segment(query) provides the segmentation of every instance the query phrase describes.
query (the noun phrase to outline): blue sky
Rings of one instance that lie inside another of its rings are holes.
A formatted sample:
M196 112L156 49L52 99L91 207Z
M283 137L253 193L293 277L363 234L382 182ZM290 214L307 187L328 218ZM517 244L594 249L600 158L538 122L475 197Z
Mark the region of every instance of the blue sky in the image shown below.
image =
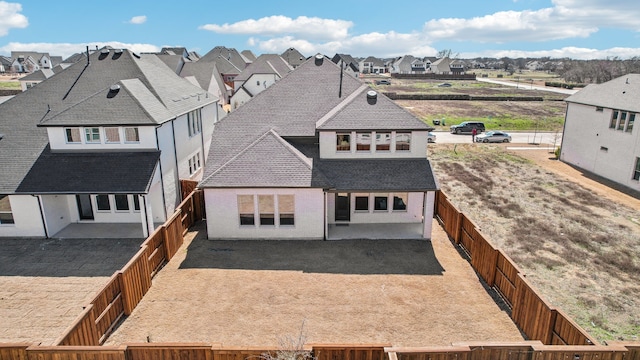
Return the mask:
M90 47L109 45L128 48L137 52L156 51L165 46L183 46L202 55L217 45L243 50L248 49L258 55L264 53L281 53L289 47L296 47L303 55L344 53L359 56L393 57L408 54L419 56L435 56L439 50L450 49L462 58L485 57L567 57L578 59L617 57L625 59L640 55L640 5L637 0L468 0L446 1L330 0L317 1L269 0L224 1L207 0L172 1L130 0L68 0L61 2L34 0L0 1L0 54L9 55L11 51L40 51L65 57Z

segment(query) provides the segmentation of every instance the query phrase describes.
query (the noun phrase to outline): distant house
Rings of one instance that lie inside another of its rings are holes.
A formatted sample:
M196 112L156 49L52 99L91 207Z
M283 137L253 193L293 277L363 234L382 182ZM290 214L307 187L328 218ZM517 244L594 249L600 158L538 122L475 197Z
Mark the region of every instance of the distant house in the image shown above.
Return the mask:
M217 120L217 97L179 77L154 56L141 57L127 50L104 48L93 53L83 62L76 63L25 92L19 94L0 105L0 178L0 237L49 237L74 224L100 224L129 225L140 230L141 237L153 232L156 224L164 222L180 202L180 179L200 180L208 155L212 130Z
M419 74L426 73L431 71L431 60L428 58L418 58L411 55L405 55L395 59L390 63L389 70L390 73L401 74Z
M276 54L263 54L254 61L241 72L234 80L234 92L231 98L231 110L234 110L246 102L259 93L263 91L294 69L280 56Z
M567 105L560 157L560 160L615 182L633 190L640 191L640 127L634 125L640 114L640 74L629 74L598 85L590 85L565 99Z
M299 51L294 48L288 48L288 49L284 51L281 55L281 57L291 65L294 69L305 61L306 61L306 57L302 55Z
M360 72L364 74L382 74L387 72L385 65L383 60L372 56L370 56L360 62L359 65Z
M343 66L343 71L354 77L358 78L360 73L359 62L350 55L346 54L335 54L332 60L334 63Z
M50 69L40 69L25 76L19 79L21 86L22 91L26 91L37 84L49 78L54 75L54 70Z
M450 66L451 60L448 58L440 58L433 62L430 67L432 72L436 74L441 74L448 75L452 73Z
M11 69L12 61L10 58L4 56L0 56L0 73L5 73L12 72L12 67Z
M359 80L349 76L340 76L341 68L321 54L307 60L286 76L220 121L216 126L204 175L199 185L205 192L207 231L209 239L317 239L376 238L430 238L437 182L427 158L427 125L383 95L376 92Z
M42 69L51 69L61 61L61 57L52 57L47 53L42 53L30 51L11 51L11 57L13 61L14 72L29 73ZM58 61L55 63L52 61L54 60Z

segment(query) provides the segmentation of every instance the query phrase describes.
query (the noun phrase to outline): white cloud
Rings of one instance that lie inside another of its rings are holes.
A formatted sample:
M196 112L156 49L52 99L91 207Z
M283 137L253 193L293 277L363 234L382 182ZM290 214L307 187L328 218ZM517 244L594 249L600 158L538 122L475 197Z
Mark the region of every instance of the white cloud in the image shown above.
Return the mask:
M460 58L472 58L483 57L500 58L504 57L515 58L537 58L541 57L560 58L569 58L579 60L584 60L601 59L617 57L623 59L627 59L640 56L640 48L635 48L615 47L607 49L599 49L572 47L565 47L557 49L529 51L523 50L486 50L479 52L469 52L460 54Z
M198 28L222 34L235 34L265 36L273 36L271 35L285 36L292 35L315 39L334 40L347 38L349 29L354 25L350 21L327 19L312 17L301 16L294 19L285 16L278 15L256 19L249 19L230 24L226 23L221 25L215 24L206 24Z
M147 18L147 16L143 15L139 16L136 16L132 17L129 21L130 24L142 24L146 22Z
M9 3L5 1L0 1L0 36L6 36L11 28L25 28L29 25L27 17L21 14L22 8L21 4L17 3Z
M78 44L66 43L22 43L12 42L0 47L0 53L5 54L9 54L13 51L30 51L47 52L53 56L62 56L64 59L76 53L85 52L88 45L90 50L96 49L96 47L101 48L106 45L116 48L128 49L136 53L147 52L158 52L160 47L150 44L145 44L125 43L114 41L112 42L94 42Z

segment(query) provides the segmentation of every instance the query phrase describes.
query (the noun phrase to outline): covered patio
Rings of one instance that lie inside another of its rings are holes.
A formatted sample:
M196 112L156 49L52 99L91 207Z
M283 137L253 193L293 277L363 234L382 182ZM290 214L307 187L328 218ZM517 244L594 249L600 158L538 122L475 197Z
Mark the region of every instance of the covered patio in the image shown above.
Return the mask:
M360 239L383 239L387 240L400 239L423 239L423 223L386 223L364 224L346 223L344 224L328 224L327 240Z
M52 235L51 238L56 239L140 239L145 239L146 237L143 232L143 226L139 223L71 223L58 232ZM154 228L157 228L160 224L154 224Z

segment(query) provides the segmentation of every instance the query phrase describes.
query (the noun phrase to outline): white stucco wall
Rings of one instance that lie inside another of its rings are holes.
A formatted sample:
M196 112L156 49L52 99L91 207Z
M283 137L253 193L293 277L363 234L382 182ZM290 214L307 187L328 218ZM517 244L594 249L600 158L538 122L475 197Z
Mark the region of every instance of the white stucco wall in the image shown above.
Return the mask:
M407 211L392 211L392 201L389 202L389 209L386 211L376 211L372 209L374 208L373 197L380 195L388 195L392 193L370 193L369 206L369 211L355 211L355 197L360 194L351 193L350 202L350 223L358 224L359 223L418 223L422 222L423 210L424 193L418 192L414 193L408 193L407 207ZM327 198L327 209L328 223L332 224L336 223L335 218L335 193L328 193Z
M214 103L203 107L202 112L203 131L204 147L203 159L206 164L206 158L209 153L211 142L212 134L215 128L215 124L219 121L218 113L219 103ZM203 165L204 168L204 162Z
M37 197L29 195L9 195L9 201L10 201L14 224L0 224L0 237L45 237L45 233Z
M174 212L175 208L179 203L178 174L176 167L176 154L173 143L173 121L164 124L157 129L158 147L161 151L160 157L162 186L164 193L164 205L166 213L170 214ZM156 209L154 209L154 216L155 218ZM175 142L179 142L178 137ZM185 129L186 132L186 124Z
M636 157L640 157L640 114L636 115L635 127L631 133L609 128L610 120L614 110L605 108L601 111L596 111L596 107L571 103L567 107L565 126L563 135L560 159L563 161L636 190L640 190L640 185L638 181L632 179Z
M124 138L123 127L120 127L120 143L106 143L105 138L104 127L100 127L101 143L85 143L85 137L84 128L80 127L80 131L81 143L67 143L66 136L65 127L47 127L47 130L51 149L56 150L91 150L110 151L124 149L132 150L147 149L156 149L155 126L138 126L140 143L125 143Z
M322 189L205 189L205 197L207 221L208 239L324 239L324 195ZM239 216L237 200L237 195L281 195L295 195L295 226L241 226L239 222Z
M76 222L78 218L78 213L76 201L74 195L42 195L41 200L44 214L47 225L47 229L49 236L55 235L57 233L72 222Z
M240 89L236 91L230 99L231 111L233 111L239 107L241 106L252 98L250 94L245 90L245 89L241 88Z
M336 146L337 136L335 131L324 131L319 133L320 151L320 157L324 159L369 158L425 158L427 155L427 131L412 131L410 147L410 151L395 151L395 131L391 135L391 143L390 150L386 151L375 151L375 132L371 132L373 141L370 151L357 151L355 142L356 136L356 132L351 132L351 151L337 151Z

